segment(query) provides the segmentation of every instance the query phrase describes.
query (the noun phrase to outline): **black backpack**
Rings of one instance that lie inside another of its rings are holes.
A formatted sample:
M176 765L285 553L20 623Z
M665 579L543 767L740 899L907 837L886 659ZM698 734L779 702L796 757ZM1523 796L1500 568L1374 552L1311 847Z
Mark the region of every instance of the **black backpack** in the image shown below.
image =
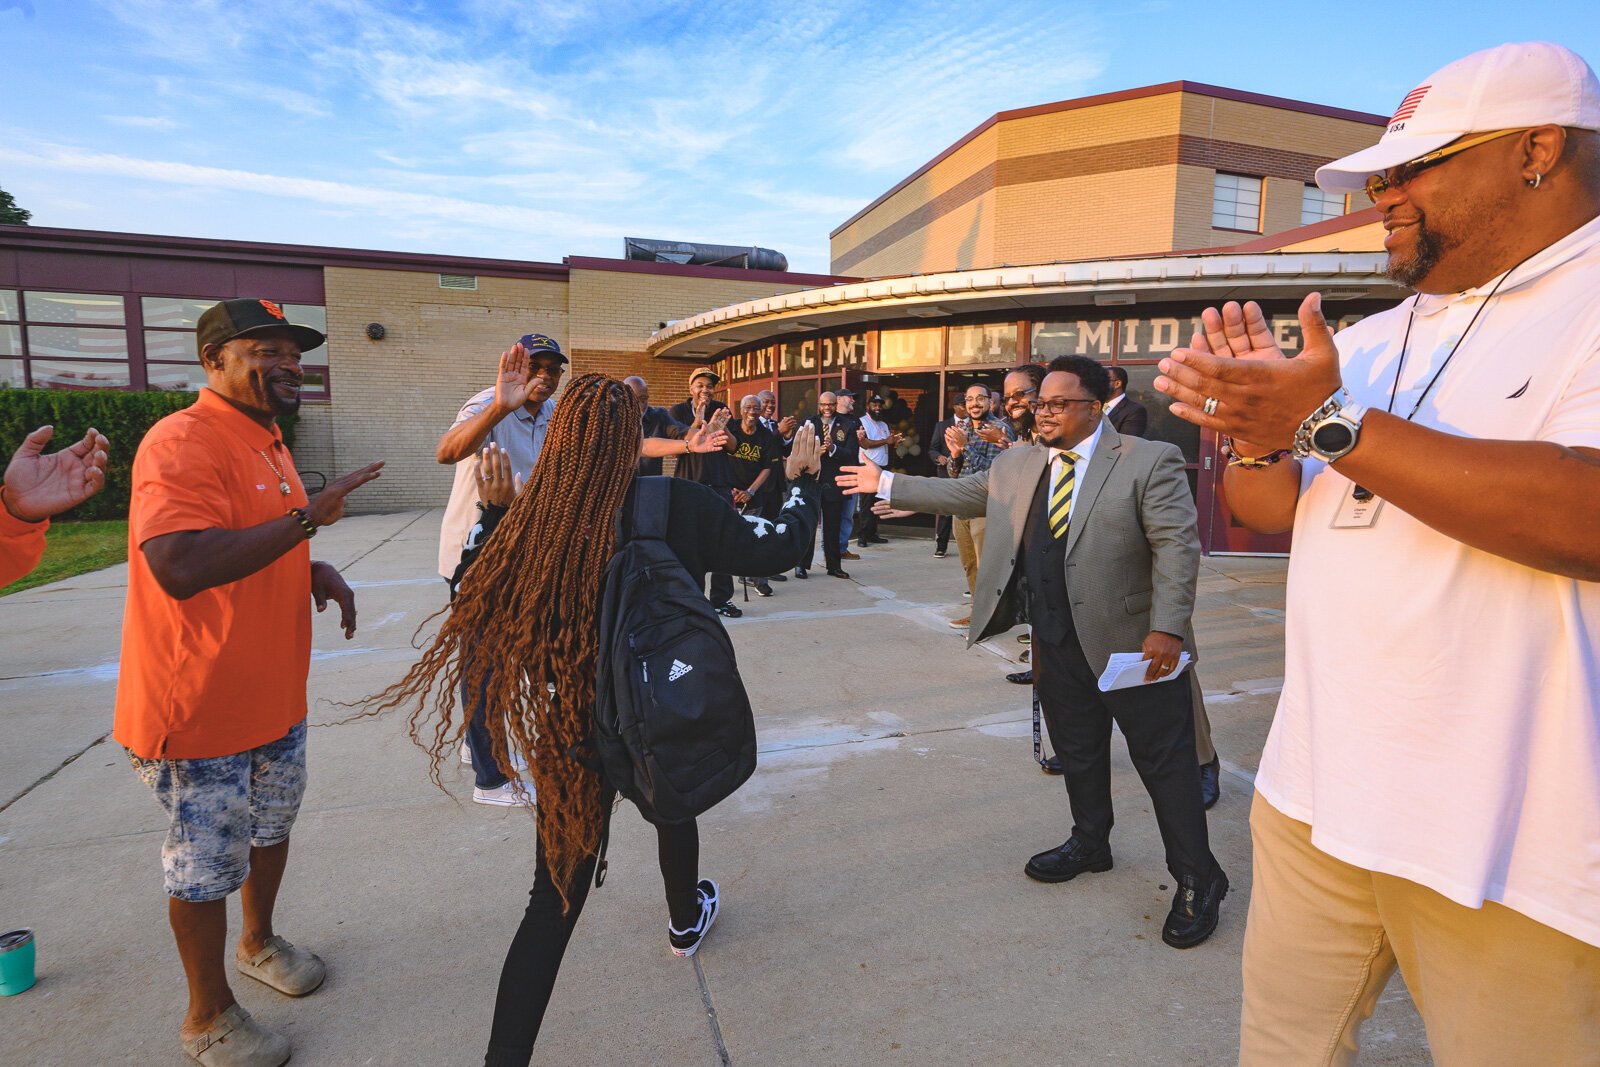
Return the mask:
M650 476L635 478L632 530L619 531L618 546L602 581L593 741L606 779L654 824L687 822L730 795L754 773L757 760L753 712L737 668L733 645L713 608L666 541L671 488L668 477Z

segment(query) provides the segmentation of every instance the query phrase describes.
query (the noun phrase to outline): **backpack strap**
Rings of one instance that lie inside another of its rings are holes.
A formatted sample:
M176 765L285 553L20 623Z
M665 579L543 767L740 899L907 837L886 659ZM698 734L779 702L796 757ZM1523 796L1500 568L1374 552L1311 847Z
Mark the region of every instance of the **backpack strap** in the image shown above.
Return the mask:
M632 524L629 540L647 538L665 541L667 537L671 495L671 479L664 476L645 476L635 478Z

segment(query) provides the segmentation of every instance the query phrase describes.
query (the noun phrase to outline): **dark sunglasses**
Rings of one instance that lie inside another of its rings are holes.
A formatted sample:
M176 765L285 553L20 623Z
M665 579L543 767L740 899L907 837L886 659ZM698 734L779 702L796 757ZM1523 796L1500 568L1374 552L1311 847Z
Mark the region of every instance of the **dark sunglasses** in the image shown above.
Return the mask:
M1363 189L1374 204L1380 196L1391 188L1403 187L1423 171L1439 165L1453 156L1469 149L1496 139L1526 131L1522 129L1512 129L1499 131L1472 138L1437 150L1391 168L1387 173L1368 176Z

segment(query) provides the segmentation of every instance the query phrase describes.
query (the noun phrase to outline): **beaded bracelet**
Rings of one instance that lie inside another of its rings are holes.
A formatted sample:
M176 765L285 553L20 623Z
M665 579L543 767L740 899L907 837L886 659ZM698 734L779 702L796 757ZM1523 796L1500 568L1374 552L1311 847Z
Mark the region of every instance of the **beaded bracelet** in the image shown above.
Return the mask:
M304 531L307 539L314 537L318 530L318 526L311 520L307 511L301 508L292 508L288 513L296 519Z
M1250 457L1239 454L1234 447L1231 437L1224 435L1220 442L1220 449L1229 466L1249 470L1263 469L1277 463L1290 453L1285 449L1279 449L1264 456Z

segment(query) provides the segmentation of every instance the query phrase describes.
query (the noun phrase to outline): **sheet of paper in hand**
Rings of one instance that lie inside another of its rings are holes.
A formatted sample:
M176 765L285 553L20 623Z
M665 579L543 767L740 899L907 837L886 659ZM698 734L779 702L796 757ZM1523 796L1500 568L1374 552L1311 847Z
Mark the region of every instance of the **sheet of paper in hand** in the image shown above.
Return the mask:
M1187 651L1180 653L1177 668L1170 674L1153 682L1145 682L1145 676L1150 664L1139 652L1115 653L1110 656L1106 669L1099 678L1098 687L1102 693L1147 684L1160 684L1180 676L1192 661Z

